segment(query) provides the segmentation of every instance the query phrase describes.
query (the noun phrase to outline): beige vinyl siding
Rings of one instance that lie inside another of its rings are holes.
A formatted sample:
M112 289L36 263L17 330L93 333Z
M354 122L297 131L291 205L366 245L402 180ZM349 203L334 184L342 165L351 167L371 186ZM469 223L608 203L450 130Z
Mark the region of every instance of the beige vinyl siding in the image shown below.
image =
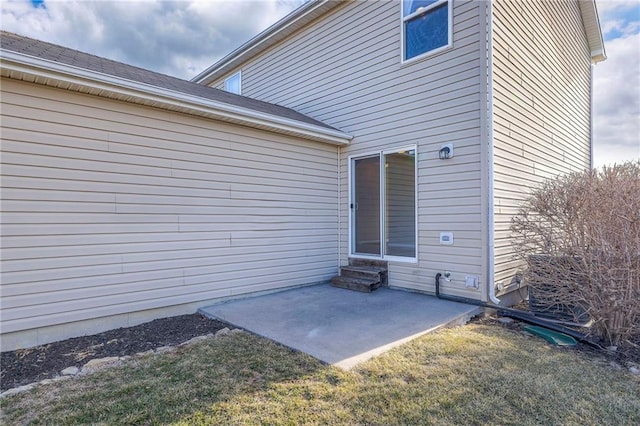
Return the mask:
M3 351L10 341L20 341L20 331L34 337L26 343L39 344L48 336L31 333L34 329L125 314L138 319L134 313L153 309L156 316L166 315L171 306L209 301L215 298L327 281L337 270L337 147L242 127L17 81L2 79L2 315ZM51 339L82 333L82 324L74 329L66 328ZM106 328L121 326L105 319Z
M481 299L481 291L464 289L464 275L478 275L483 288L485 278L482 255L481 161L481 35L484 7L482 2L456 1L454 5L454 47L444 52L412 63L401 64L401 26L399 2L356 1L348 2L303 28L264 53L241 65L243 74L243 94L292 108L355 136L350 146L341 148L340 163L340 242L341 264L347 263L349 233L348 220L348 157L416 145L418 170L418 263L391 262L390 267L390 285L433 293L435 274L446 269L452 272L454 279L443 288L443 292ZM455 144L455 158L447 161L438 160L437 152L443 143ZM455 232L455 246L444 246L439 244L439 231Z
M544 179L572 171L581 170L590 167L590 54L585 35L578 1L543 1L529 2L495 1L493 5L494 143L496 281L508 285L518 265L512 258L509 229L511 218L517 211L519 204L529 189Z

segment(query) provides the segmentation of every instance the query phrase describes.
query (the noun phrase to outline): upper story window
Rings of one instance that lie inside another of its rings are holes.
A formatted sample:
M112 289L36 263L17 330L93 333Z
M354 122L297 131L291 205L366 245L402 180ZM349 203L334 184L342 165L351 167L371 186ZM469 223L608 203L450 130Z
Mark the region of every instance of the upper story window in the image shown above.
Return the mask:
M405 61L442 50L452 45L452 0L402 0L403 61Z
M224 86L225 90L229 92L241 95L241 72L239 71L226 79L225 78Z

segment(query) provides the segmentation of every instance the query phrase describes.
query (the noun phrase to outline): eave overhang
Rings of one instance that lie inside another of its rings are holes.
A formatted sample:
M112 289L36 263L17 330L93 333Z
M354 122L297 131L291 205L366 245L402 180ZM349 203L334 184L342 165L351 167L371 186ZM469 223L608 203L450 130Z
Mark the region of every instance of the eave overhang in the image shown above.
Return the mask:
M595 0L580 0L579 5L582 16L582 19L591 55L591 60L593 64L606 60L607 56L606 55L602 33Z
M270 114L168 89L57 62L3 49L0 49L0 76L82 93L198 116L306 139L337 145L347 145L353 136L337 130Z

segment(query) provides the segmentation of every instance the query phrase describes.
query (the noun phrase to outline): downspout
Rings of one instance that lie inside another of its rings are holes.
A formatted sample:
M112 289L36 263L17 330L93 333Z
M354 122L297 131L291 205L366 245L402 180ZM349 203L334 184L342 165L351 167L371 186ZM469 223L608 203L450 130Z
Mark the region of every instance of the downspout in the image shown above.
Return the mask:
M493 304L499 305L501 300L496 297L495 290L495 235L494 212L494 131L493 124L494 120L493 109L493 36L492 22L493 20L492 9L492 0L486 1L487 9L487 34L488 38L487 51L487 104L488 132L487 136L488 152L488 238L488 277L487 281L489 298Z
M338 218L337 216L338 236L338 244L337 251L338 257L337 261L338 273L339 273L341 265L341 229L342 225L341 216L341 172L340 168L341 150L340 146L337 146L337 184L337 210Z
M590 102L589 106L590 112L590 120L589 124L590 130L590 169L594 169L594 125L593 127L594 120L593 97L593 92L594 70L595 66L592 64L590 64L590 98L589 96Z

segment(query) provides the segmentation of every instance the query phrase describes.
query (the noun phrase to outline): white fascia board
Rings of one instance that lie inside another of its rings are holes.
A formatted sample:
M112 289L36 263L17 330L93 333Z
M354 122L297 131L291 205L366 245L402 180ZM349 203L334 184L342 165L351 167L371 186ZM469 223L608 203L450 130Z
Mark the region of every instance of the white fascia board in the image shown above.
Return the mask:
M607 57L604 48L600 49L599 49L591 51L591 55L592 63L596 64L603 61L607 59Z
M147 84L49 60L0 49L0 67L6 70L67 83L147 101L170 107L179 108L196 113L204 114L212 118L246 125L285 134L294 135L308 139L317 140L336 145L347 145L354 137L341 131L257 111L250 109Z
M278 36L281 32L297 22L301 21L307 16L328 2L330 0L311 0L301 6L242 45L209 67L190 80L193 82L201 84L210 84L213 80L212 76L237 60L242 58L244 54Z
M595 0L580 0L579 5L590 50L591 60L593 64L603 61L607 59L602 32Z

